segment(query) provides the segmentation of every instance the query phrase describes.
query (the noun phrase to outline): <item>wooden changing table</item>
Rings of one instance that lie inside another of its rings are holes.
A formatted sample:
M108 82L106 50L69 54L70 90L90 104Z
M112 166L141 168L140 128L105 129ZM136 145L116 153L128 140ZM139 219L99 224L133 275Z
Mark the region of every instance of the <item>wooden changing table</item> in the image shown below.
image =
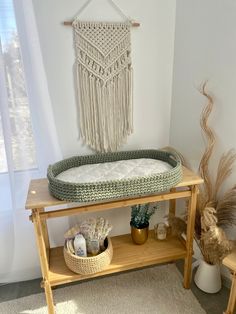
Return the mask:
M26 208L32 211L30 218L34 224L35 233L40 261L43 279L41 284L45 291L49 314L55 313L53 301L52 287L59 285L81 280L139 268L149 265L153 265L166 262L171 262L180 259L185 259L183 284L185 288L189 288L191 279L191 271L193 248L193 240L195 217L196 210L197 186L204 182L201 178L189 170L183 167L183 180L174 188L169 191L158 193L158 194L125 199L88 204L80 204L76 207L60 209L51 209L52 206L68 204L68 202L58 200L49 194L47 179L42 179L32 180L30 184L26 204ZM175 213L176 199L189 198L187 233L186 241L182 238L170 236L164 241L156 241L151 235L145 244L141 246L133 244L131 238L130 234L112 237L112 243L114 252L112 262L105 271L90 275L82 275L74 273L68 269L64 261L63 252L63 247L50 248L47 226L47 219L59 217L75 215L84 212L95 212L130 206L136 204L141 204L159 201L170 200L170 210Z

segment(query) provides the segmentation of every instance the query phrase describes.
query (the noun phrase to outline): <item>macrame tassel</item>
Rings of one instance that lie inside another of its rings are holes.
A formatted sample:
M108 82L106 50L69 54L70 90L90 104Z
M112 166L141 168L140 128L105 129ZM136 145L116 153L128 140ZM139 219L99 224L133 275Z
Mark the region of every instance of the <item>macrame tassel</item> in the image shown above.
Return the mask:
M103 152L116 151L119 147L133 131L132 86L132 70L130 56L130 30L128 25L124 23L117 23L114 28L110 23L91 23L93 24L79 22L74 25L75 29L75 38L77 57L77 72L79 108L80 124L80 136L86 144L96 151ZM99 35L102 40L98 41Z

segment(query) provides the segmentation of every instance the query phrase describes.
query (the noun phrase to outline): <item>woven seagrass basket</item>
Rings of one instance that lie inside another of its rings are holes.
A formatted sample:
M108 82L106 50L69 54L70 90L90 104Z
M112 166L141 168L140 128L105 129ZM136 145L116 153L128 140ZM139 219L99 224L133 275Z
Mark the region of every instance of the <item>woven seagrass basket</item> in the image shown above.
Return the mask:
M105 244L106 250L101 253L95 256L89 257L82 257L71 254L64 246L64 256L65 262L68 268L74 272L79 274L86 275L93 274L101 271L105 269L111 262L113 255L113 250L112 243L110 238L106 238L105 240Z

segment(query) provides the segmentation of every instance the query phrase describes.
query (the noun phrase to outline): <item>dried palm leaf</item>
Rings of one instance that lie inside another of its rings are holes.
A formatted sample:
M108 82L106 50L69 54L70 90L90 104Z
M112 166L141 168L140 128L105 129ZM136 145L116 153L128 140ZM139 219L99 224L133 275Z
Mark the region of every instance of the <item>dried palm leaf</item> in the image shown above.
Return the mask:
M224 227L236 225L236 185L226 192L222 198L218 201L216 209L216 213L218 220L218 221L217 225L220 226Z
M206 92L206 86L207 82L204 82L202 86L199 90L201 94L207 98L208 100L207 104L203 110L201 115L200 122L201 127L206 136L207 140L207 146L199 164L199 173L204 180L204 184L199 187L200 192L197 199L197 207L195 227L195 235L197 239L200 239L201 234L202 230L201 223L201 217L205 208L208 204L211 198L212 192L212 180L211 182L208 166L209 160L212 154L215 142L214 132L209 128L208 124L208 119L211 112L213 108L213 100L211 96Z
M203 83L203 84L199 91L203 95L208 99L208 102L204 109L203 109L200 120L200 125L206 137L207 141L207 146L199 164L199 172L201 176L204 180L204 188L205 192L201 192L205 194L204 198L206 198L206 203L212 200L213 188L208 166L209 160L212 154L215 143L215 138L214 134L212 130L208 125L208 119L212 111L213 107L213 99L206 91L206 87L207 81Z
M227 152L228 153L223 154L219 162L216 179L214 191L213 195L213 199L217 200L217 195L224 181L231 175L232 171L233 165L236 159L236 154L233 149L232 149Z

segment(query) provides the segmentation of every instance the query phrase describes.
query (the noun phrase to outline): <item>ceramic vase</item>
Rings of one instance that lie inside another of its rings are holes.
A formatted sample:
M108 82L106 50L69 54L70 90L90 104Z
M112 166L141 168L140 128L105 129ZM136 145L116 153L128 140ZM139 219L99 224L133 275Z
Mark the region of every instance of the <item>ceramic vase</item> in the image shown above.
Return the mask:
M194 277L194 281L198 288L203 291L207 293L214 293L218 292L221 288L221 278L220 269L219 265L211 265L202 260L198 268Z
M149 228L149 224L141 228L138 228L134 227L130 222L131 230L131 235L132 239L135 244L139 244L139 245L143 244L147 241L148 237Z

